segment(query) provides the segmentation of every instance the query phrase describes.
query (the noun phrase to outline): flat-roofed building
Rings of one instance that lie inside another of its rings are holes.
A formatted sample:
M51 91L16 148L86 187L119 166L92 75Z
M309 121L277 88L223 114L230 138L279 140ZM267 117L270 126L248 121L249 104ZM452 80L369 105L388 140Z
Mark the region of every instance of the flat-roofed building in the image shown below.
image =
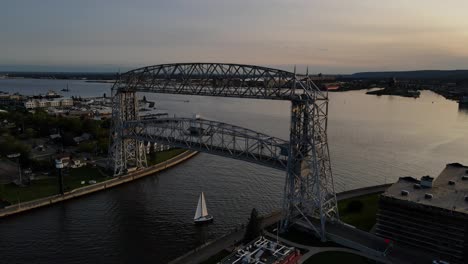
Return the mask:
M377 219L376 234L382 237L390 239L395 243L424 250L438 256L442 260L452 263L468 263L468 167L457 163L449 164L436 179L429 176L424 176L420 180L410 177L404 177L390 187L380 197Z
M54 98L50 99L30 99L24 102L24 107L27 109L43 108L50 107L68 107L73 106L73 99L69 98L62 98L64 99L58 98Z
M293 247L287 246L283 244L262 236L247 244L233 253L226 257L222 260L217 263L220 264L232 264L251 263L274 264L296 264L301 256L300 251Z
M20 106L22 106L24 103L26 99L24 96L18 94L14 94L0 93L0 105Z
M24 102L24 107L27 109L34 109L38 107L38 105L37 100L28 100Z
M60 106L65 107L73 106L74 102L73 103L73 99L69 98L63 98L62 100L61 98L60 105Z
M48 102L48 106L51 107L59 107L60 105L60 101L58 100L49 100Z
M44 108L49 106L49 101L47 100L39 100L38 103L38 107L40 108Z

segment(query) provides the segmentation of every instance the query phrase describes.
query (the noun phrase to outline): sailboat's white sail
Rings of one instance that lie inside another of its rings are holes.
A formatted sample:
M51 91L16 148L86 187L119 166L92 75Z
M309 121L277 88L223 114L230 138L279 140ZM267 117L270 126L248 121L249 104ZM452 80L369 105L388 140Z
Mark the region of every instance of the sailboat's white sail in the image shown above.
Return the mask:
M198 202L198 203L196 211L194 218L194 220L195 220L201 217L202 215L202 195L200 195Z
M203 191L201 194L202 206L202 216L207 216L208 214L207 210L206 203Z

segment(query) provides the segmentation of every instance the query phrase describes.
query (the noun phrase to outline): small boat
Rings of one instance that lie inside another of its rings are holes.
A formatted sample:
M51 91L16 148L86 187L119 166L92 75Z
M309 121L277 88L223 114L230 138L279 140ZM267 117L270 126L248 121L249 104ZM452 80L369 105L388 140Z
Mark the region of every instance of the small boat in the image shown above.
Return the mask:
M194 219L195 224L199 224L208 223L213 221L213 217L212 216L208 214L205 200L204 193L202 192L199 197L198 203Z
M66 87L67 88L65 88L60 91L69 92L70 91L68 87L68 83Z

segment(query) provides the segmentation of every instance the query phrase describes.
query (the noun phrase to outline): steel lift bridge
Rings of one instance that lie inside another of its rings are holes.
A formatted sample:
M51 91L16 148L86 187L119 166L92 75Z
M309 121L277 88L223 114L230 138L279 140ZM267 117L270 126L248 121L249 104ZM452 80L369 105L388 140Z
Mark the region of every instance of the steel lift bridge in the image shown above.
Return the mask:
M324 241L326 221L335 221L339 218L331 168L327 137L328 94L320 90L311 79L308 74L300 76L293 72L251 65L212 63L178 63L144 67L121 74L112 89L113 108L112 113L111 144L109 152L111 165L115 176L123 175L128 168L135 167L141 168L146 166L145 142L155 142L251 162L286 171L286 177L284 189L283 216L282 227L286 228L298 221L305 222ZM137 92L143 92L256 99L285 100L291 101L291 120L289 141L273 137L244 128L224 123L194 118L160 118L139 120Z

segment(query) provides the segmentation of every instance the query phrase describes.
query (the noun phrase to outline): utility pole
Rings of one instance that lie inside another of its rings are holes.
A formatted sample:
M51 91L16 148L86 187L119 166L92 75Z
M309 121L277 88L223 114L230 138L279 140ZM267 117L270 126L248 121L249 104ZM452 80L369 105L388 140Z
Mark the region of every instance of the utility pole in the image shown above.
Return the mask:
M56 167L58 171L59 190L59 192L62 196L64 194L63 185L63 181L62 170L64 166L61 159L56 159L55 162Z

